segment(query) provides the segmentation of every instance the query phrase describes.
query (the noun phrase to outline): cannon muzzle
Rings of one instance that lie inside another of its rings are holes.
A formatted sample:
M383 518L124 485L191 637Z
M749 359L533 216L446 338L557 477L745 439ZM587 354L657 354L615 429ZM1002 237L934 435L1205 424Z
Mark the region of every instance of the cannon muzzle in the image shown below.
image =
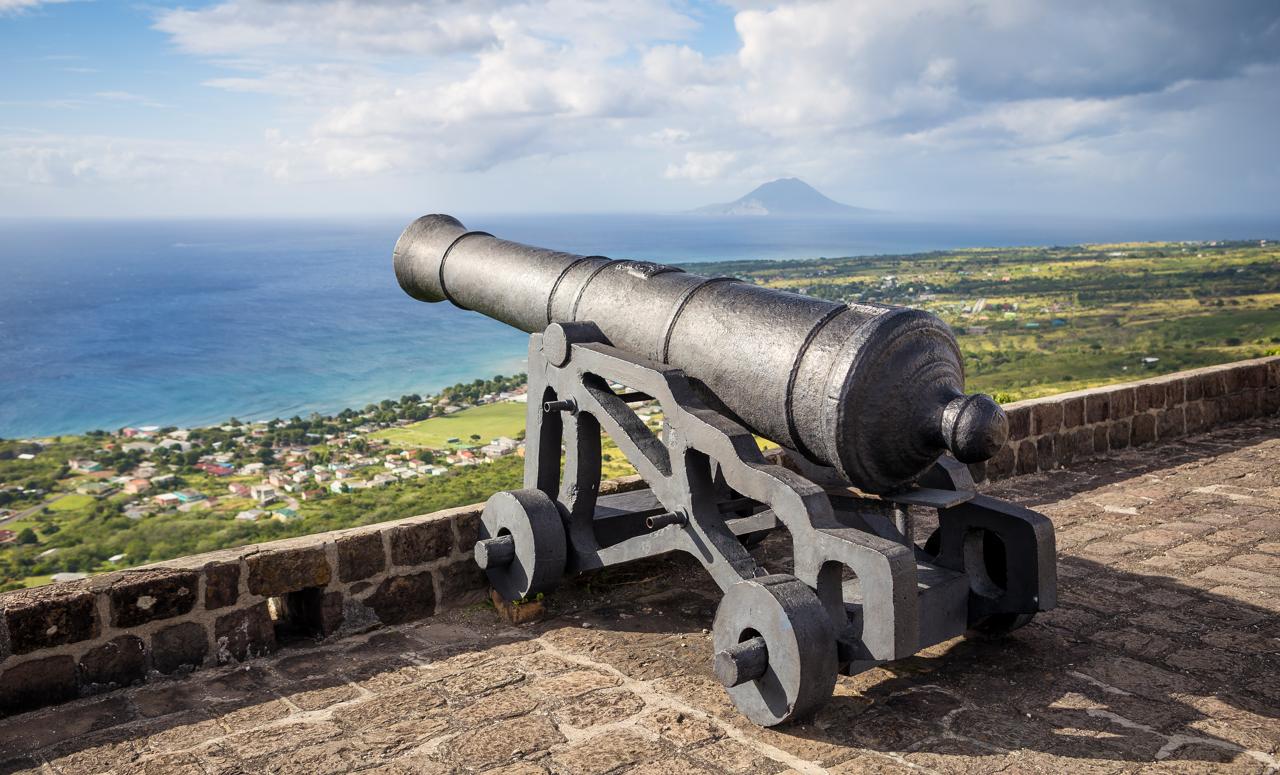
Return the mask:
M946 450L966 464L988 459L1005 443L1008 429L1005 413L988 395L964 395L962 357L950 328L934 315L920 310L876 304L841 304L722 277L708 278L656 263L576 255L527 246L468 229L448 215L427 215L410 224L395 245L394 264L398 282L411 297L428 302L450 301L533 334L553 323L593 322L615 348L682 369L695 385L754 432L835 470L864 492L887 493L912 482Z

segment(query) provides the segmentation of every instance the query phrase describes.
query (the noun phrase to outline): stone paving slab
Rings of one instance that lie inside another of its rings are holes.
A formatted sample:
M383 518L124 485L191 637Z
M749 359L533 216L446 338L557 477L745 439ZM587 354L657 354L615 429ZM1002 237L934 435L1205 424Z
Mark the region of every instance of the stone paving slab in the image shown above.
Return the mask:
M1062 773L1275 773L1280 739L1280 420L1252 422L1174 444L1120 453L1094 464L1014 479L986 490L1050 515L1059 530L1060 607L1009 637L991 641L959 639L838 683L834 700L809 724L762 730L740 718L711 676L709 629L719 596L710 579L691 563L675 557L607 570L572 581L550 601L551 618L519 628L502 625L491 609L477 607L351 638L285 649L271 658L116 692L0 721L0 772L70 775L97 773L386 773L502 772L507 773ZM786 567L786 541L775 535L759 549L768 567Z

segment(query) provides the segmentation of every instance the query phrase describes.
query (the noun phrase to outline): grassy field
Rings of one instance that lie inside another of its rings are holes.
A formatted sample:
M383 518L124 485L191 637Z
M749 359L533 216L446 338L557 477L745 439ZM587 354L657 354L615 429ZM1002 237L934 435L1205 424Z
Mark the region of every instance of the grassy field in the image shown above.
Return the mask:
M526 404L514 402L501 402L467 409L448 415L437 417L400 428L392 429L371 434L372 438L380 438L405 447L422 447L439 450L444 450L454 446L472 446L477 443L469 438L473 435L478 435L482 444L500 436L515 438L525 427ZM460 444L448 443L451 438L460 439Z
M75 512L93 506L95 499L92 495L72 494L65 495L50 503L47 508L52 512Z

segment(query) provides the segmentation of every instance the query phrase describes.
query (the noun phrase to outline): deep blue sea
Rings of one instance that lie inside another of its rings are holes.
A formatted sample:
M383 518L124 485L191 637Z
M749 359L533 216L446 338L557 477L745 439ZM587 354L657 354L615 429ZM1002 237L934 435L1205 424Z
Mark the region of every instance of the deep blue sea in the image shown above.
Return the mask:
M220 422L227 418L262 419L354 407L412 392L425 393L456 382L522 370L526 335L474 313L414 301L399 290L391 270L390 251L408 219L338 221L120 221L0 220L0 437L12 438L151 424L190 426ZM1095 241L1280 238L1280 218L1245 220L1114 221L1011 218L922 218L875 216L850 220L593 215L463 217L465 224L511 239L569 251L671 262L887 254L976 246L1061 245Z

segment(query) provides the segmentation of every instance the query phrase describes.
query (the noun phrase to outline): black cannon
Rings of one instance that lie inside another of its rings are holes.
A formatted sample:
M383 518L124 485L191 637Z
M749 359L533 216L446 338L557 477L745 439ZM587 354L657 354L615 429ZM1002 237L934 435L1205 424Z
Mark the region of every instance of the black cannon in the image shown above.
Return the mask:
M567 574L681 550L700 560L724 593L713 627L715 673L745 716L764 726L810 715L830 697L838 673L852 674L970 631L995 632L1013 630L1056 603L1054 537L1050 521L1032 511L976 493L967 465L989 459L1007 440L1007 417L990 396L963 394L963 362L950 328L928 312L884 305L834 303L725 278L706 278L659 264L576 255L525 246L469 230L451 216L421 217L406 229L393 251L397 280L408 294L425 302L449 301L530 332L525 489L495 494L486 504L475 555L496 590L511 601L550 590ZM646 491L599 497L601 430L615 441L650 487ZM780 526L790 531L793 551L791 573L766 573L746 547ZM912 507L937 509L938 528L917 545ZM652 433L632 407L656 400L663 414L662 433ZM763 457L754 433L785 448L787 465Z

